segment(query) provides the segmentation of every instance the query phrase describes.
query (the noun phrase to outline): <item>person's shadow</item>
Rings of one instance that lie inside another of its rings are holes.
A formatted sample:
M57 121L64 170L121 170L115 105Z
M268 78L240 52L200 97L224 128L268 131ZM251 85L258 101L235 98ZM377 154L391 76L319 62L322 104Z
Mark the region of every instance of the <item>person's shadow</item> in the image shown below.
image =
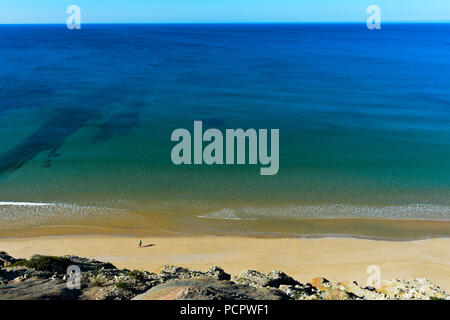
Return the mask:
M157 244L150 244L142 246L143 248L155 246Z

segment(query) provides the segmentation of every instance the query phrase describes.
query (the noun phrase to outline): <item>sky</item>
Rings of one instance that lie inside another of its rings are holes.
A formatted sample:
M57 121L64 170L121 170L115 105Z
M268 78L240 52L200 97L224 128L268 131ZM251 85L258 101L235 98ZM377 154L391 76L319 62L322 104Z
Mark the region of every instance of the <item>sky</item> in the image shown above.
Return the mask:
M450 22L450 0L94 0L0 0L0 24L23 23L65 23L69 15L65 11L69 5L78 5L81 10L81 23L200 23L215 22L219 23L228 22L365 22L369 16L365 11L370 4L380 6L382 22Z

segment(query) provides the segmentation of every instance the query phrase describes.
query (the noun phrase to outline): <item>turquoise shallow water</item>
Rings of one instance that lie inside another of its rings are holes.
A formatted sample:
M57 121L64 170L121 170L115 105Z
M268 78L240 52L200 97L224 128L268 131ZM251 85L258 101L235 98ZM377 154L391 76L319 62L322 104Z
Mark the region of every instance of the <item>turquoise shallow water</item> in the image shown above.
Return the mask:
M450 24L419 24L385 25L381 31L368 31L364 25L290 24L242 25L85 25L81 31L67 31L64 26L0 26L0 181L0 214L4 222L48 223L49 216L64 222L91 216L125 215L129 212L172 212L215 219L330 218L346 217L450 220ZM170 159L172 131L177 128L193 129L193 120L202 120L205 128L280 128L280 170L276 176L259 176L259 166L174 166Z

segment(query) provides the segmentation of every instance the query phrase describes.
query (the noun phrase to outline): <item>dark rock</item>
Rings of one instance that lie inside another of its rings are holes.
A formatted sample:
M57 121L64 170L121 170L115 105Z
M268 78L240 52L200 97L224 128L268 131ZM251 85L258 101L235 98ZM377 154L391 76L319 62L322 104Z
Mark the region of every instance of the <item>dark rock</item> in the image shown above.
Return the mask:
M0 254L0 267L6 267L11 265L18 261L18 260L12 257L5 252L3 251L1 251Z

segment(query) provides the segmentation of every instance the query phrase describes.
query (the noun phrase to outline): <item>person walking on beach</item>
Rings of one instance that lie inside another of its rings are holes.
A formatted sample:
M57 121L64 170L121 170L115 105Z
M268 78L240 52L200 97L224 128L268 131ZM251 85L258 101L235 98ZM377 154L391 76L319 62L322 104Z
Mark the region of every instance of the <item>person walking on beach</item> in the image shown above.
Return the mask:
M142 243L143 243L141 239L139 242L139 248L142 247Z

